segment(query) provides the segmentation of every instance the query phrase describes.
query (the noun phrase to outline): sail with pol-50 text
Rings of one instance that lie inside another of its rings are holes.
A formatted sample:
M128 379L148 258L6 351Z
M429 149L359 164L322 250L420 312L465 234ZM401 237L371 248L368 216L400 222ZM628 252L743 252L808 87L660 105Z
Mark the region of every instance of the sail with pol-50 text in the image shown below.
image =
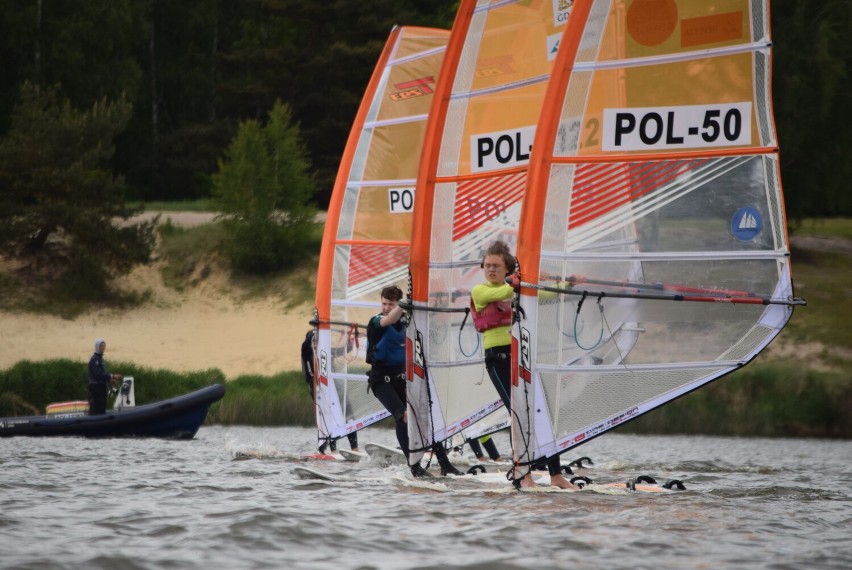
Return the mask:
M770 94L771 45L768 2L759 0L576 0L563 37L536 132L519 229L517 254L521 270L520 320L513 328L513 445L519 478L539 459L565 451L746 365L779 334L792 315L793 307L806 302L793 296L789 247Z

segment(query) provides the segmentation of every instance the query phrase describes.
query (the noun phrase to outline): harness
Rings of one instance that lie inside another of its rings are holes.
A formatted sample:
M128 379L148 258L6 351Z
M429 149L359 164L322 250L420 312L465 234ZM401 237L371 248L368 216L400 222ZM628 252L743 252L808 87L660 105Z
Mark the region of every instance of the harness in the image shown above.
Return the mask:
M481 333L494 328L506 326L511 326L513 316L511 302L507 300L496 301L488 303L480 312L476 310L473 299L470 300L470 311L476 331Z

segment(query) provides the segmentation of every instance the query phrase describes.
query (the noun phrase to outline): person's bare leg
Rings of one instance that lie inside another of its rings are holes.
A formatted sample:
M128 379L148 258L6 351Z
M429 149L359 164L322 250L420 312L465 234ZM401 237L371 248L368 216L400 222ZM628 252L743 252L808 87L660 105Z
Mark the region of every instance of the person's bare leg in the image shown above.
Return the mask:
M551 475L550 480L551 485L563 489L572 489L576 490L580 488L573 484L569 481L561 474Z

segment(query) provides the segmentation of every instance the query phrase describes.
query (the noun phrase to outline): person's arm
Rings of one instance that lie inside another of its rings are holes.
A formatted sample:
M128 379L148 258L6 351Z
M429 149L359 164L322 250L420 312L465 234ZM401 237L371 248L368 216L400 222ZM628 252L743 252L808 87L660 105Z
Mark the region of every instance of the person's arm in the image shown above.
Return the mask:
M478 312L489 303L497 301L508 300L512 298L514 294L513 288L508 284L504 284L497 286L481 284L472 287L471 296Z
M379 321L380 327L387 327L394 324L398 322L402 316L404 312L402 308L398 304L386 315L382 316Z
M97 358L93 357L89 363L89 380L97 383L101 383L105 384L111 382L115 382L122 379L122 375L117 373L111 374L106 370L105 364L102 358Z

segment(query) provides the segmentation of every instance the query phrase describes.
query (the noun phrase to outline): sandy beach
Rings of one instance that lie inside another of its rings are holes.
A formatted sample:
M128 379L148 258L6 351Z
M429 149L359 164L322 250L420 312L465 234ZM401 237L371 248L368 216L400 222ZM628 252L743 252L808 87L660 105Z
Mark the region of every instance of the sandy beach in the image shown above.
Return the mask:
M193 371L218 368L230 379L242 374L252 373L268 375L282 371L300 369L299 349L311 316L310 306L288 311L270 300L237 302L223 295L208 291L197 291L187 295L180 303L176 300L122 311L102 310L70 320L49 316L17 313L0 313L0 369L5 369L24 359L35 360L66 358L86 362L91 355L95 338L102 337L107 341L107 363L127 361L150 368L163 368L179 371Z
M9 368L19 361L64 358L87 362L92 352L95 338L104 338L107 342L106 358L108 365L125 361L149 368L163 368L178 371L197 371L218 367L230 380L242 374L269 375L288 370L300 370L299 350L312 315L312 305L287 308L282 300L261 298L244 301L228 290L225 276L215 274L201 284L181 293L164 286L157 265L138 268L122 279L121 287L139 290L150 289L154 299L143 306L130 309L104 309L85 314L72 320L30 313L0 312L0 369Z

